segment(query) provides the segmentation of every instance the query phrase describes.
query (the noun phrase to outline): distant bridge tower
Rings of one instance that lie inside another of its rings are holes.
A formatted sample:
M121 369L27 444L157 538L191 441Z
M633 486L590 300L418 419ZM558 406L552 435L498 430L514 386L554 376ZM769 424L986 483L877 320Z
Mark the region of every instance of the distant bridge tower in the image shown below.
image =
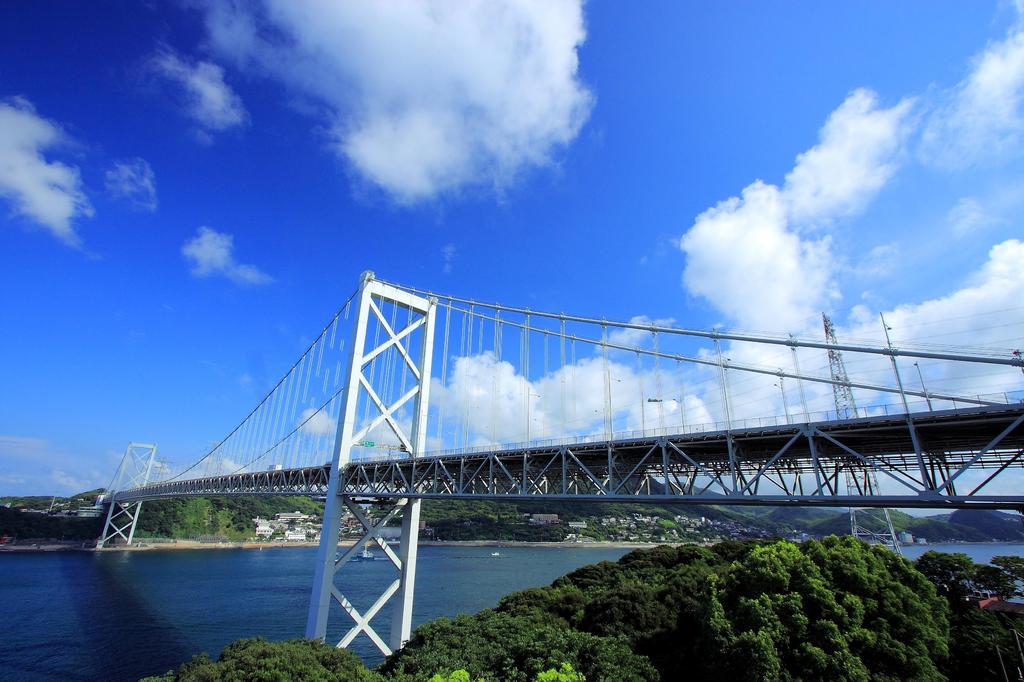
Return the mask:
M127 447L118 469L103 497L103 502L109 505L103 530L97 544L100 548L119 543L122 539L127 546L132 543L142 504L140 501L116 502L115 497L117 492L121 490L145 485L150 479L157 449L156 445L131 442Z
M410 639L421 499L378 500L341 494L346 465L352 460L352 448L369 446L366 437L374 437L375 429L384 429L394 436L409 458L420 457L425 450L436 302L376 280L372 272L365 272L361 279L348 375L333 452L322 530L308 615L306 638L325 640L331 608L339 605L355 623L336 645L345 648L362 632L387 656ZM371 542L377 545L397 569L399 576L364 613L360 613L335 585L335 573ZM375 391L373 373L365 371L373 359L392 348L400 352L403 369L411 375L411 387L389 405L383 392ZM342 515L346 509L356 517L366 533L350 548L339 556L338 541ZM370 625L375 615L397 593L388 645ZM396 554L382 537L385 526L394 519L401 519L400 551ZM387 322L386 307L404 309L405 325ZM389 503L380 518L372 520L360 505L376 501L379 509ZM372 323L376 330L372 337L366 333ZM367 410L373 410L373 419L366 419ZM404 408L411 401L411 412ZM360 407L365 418L359 419Z
M902 554L888 508L881 508L882 519L874 517L875 524L867 525L872 519L867 509L849 508L851 535L857 538L886 545L898 554ZM828 356L836 411L838 419L859 417L858 411L841 351L835 348L828 348ZM863 480L859 486L854 471L848 468L846 473L847 495L852 496L862 494L878 494L877 476L871 468L864 468ZM833 346L838 345L834 325L827 314L822 313L826 342Z

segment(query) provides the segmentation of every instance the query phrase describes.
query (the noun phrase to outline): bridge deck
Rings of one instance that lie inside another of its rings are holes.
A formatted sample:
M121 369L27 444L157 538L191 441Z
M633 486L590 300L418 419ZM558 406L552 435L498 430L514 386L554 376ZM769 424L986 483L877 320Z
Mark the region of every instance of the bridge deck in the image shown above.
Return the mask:
M988 493L977 476L960 477L960 472L1024 467L1024 405L956 409L912 415L923 454L918 460L905 415L887 415L845 420L613 440L597 440L471 452L355 461L344 468L340 485L341 494L380 499L407 497L447 499L633 501L694 504L869 506L940 508L945 507L1024 509L1024 489ZM302 468L253 472L158 483L119 492L114 498L121 501L204 495L327 495L330 464ZM880 485L874 490L865 472L873 468Z

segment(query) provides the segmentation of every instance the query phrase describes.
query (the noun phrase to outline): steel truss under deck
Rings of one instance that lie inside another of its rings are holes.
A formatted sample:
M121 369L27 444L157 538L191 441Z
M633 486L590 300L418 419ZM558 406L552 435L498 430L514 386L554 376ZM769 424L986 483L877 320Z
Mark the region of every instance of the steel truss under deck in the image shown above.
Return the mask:
M905 415L887 416L628 440L583 442L563 445L413 458L352 462L341 470L340 495L382 499L543 499L734 505L780 505L944 508L995 508L1024 510L1024 491L1013 494L985 494L987 485L1008 468L1024 468L1024 406L962 408L913 416L913 424L922 452L919 460ZM118 494L118 501L197 495L326 495L330 465L318 467L244 474L153 484ZM875 471L880 489L858 483L854 496L846 491L845 474L850 471L859 483L868 469ZM985 469L989 475L964 487L963 473Z
M965 491L957 488L961 475L973 469L1003 469L1024 466L1024 406L950 411L914 418L917 440L924 446L919 460L905 417L866 418L739 431L595 443L404 460L354 463L342 473L345 492L375 497L482 498L682 502L708 504L939 507L1024 508L1024 491L1013 495L984 495L991 476ZM860 485L868 468L878 474L880 491ZM853 473L859 489L851 496L846 490L845 473Z
M200 496L270 496L279 495L324 497L327 493L331 465L326 464L318 467L251 472L157 483L118 493L114 498L119 501L133 499L155 499L167 497Z

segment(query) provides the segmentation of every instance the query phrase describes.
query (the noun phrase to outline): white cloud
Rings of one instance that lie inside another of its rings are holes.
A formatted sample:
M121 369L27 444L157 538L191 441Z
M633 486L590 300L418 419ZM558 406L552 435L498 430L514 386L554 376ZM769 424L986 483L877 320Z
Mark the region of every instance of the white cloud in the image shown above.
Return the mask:
M16 458L35 459L44 457L50 448L49 442L44 439L39 438L9 435L0 435L0 454L5 458Z
M650 347L653 334L648 330L624 328L616 328L608 333L608 343L636 347ZM671 326L674 322L673 318L652 319L644 314L631 317L629 322L638 325Z
M456 245L452 244L446 244L441 250L443 261L443 268L442 270L444 274L450 274L453 268L453 262L457 253Z
M312 408L307 408L299 415L298 424L301 431L310 434L320 436L330 436L336 433L337 425L336 421L325 411Z
M878 192L898 168L897 157L907 132L907 120L913 101L906 98L890 109L879 109L876 94L864 88L851 93L839 108L831 113L820 134L820 143L798 156L795 167L786 177L783 193L789 205L791 219L796 222L827 220L859 212Z
M926 158L940 165L954 168L972 165L983 159L1000 158L1019 148L1024 122L1020 109L1024 80L1024 26L1019 17L1005 39L991 44L973 59L970 71L956 87L944 94L945 102L932 113L922 136L923 150Z
M431 386L431 404L436 416L442 409L446 413L443 444L447 447L519 442L533 440L605 433L605 365L601 355L591 355L528 380L515 365L506 360L498 360L493 352L486 351L481 354L457 357L450 365L447 385L443 387L436 378ZM700 388L685 380L681 369L666 367L656 371L649 360L636 366L622 358L609 359L607 372L613 433L642 429L677 428L684 421L690 426L714 422L711 411L698 394ZM685 399L685 413L680 410L680 400Z
M799 234L789 228L785 204L777 187L758 181L744 189L742 198L733 197L702 213L679 243L687 257L683 280L688 291L705 298L744 328L765 330L798 329L827 301L833 268L829 239L802 240Z
M136 158L116 162L105 174L106 189L114 198L126 200L134 207L141 210L152 212L156 210L158 206L155 179L155 175L149 163L140 158Z
M951 227L955 236L962 237L995 223L1003 222L1000 218L988 212L979 200L974 197L962 197L947 215L947 220Z
M77 454L69 453L45 438L11 435L0 435L0 462L5 473L1 481L15 489L4 491L10 494L34 495L59 494L74 494L105 485L114 471L112 465L110 470L99 470L83 464L88 461Z
M836 267L829 237L806 238L802 231L860 211L876 195L895 170L905 134L912 101L907 99L888 109L879 109L876 96L867 90L856 90L831 114L821 132L819 144L799 156L782 189L758 180L745 188L741 197L732 197L699 215L679 243L687 258L683 281L689 292L704 297L743 328L800 330L836 294L832 279Z
M900 254L899 244L894 242L874 246L854 268L854 272L863 277L883 277L892 273L896 268Z
M78 169L60 162L46 159L43 153L65 142L65 136L58 125L39 116L31 104L25 98L15 98L0 102L0 196L8 200L14 211L44 228L67 245L78 246L82 242L73 225L76 218L93 216L93 208L83 191Z
M234 239L232 235L216 231L201 225L196 236L185 243L182 248L182 253L191 266L191 273L197 277L207 277L215 275L221 275L240 285L254 285L265 284L273 281L271 277L253 265L241 264L236 261L233 253Z
M100 487L104 484L99 478L75 475L59 469L51 470L51 480L58 486L63 489L77 493Z
M258 9L222 2L210 6L207 23L213 46L245 68L250 66L281 80L325 106L336 152L364 179L386 191L400 203L414 203L468 186L491 185L499 189L511 183L523 169L549 164L554 152L572 142L588 117L593 98L578 79L578 48L586 39L580 0L531 0L400 3L263 0Z
M186 112L207 133L225 130L245 124L248 120L248 114L240 98L225 81L223 68L213 63L204 61L189 62L170 49L164 49L154 56L151 63L157 73L178 85L184 95Z

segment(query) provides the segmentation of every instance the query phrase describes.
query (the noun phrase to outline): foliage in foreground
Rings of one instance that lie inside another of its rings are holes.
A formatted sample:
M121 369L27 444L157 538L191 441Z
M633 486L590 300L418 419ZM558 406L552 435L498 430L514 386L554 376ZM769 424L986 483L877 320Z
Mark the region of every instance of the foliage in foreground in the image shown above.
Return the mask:
M947 599L949 606L950 635L949 644L950 654L943 664L943 671L950 680L1005 680L999 654L1012 660L1017 650L1011 628L1022 629L1021 619L980 609L966 599L974 591L985 591L1005 597L1024 596L1024 557L994 557L991 565L976 564L965 554L928 551L917 560L916 567L937 586L938 592Z
M160 679L189 681L226 680L342 680L392 682L653 682L657 680L829 680L862 681L999 679L993 644L1012 652L1008 618L980 610L963 599L980 585L993 585L1008 593L1020 590L1020 560L993 561L1001 576L961 555L926 553L915 565L885 549L869 546L848 536L798 544L787 542L726 542L707 549L690 545L631 552L619 561L585 566L545 587L510 594L494 609L427 623L416 630L411 641L372 672L350 653L305 640L275 644L249 639L230 645L216 663L202 656Z
M791 543L724 543L708 549L691 546L658 548L629 554L617 563L605 562L577 570L546 588L506 596L497 611L521 615L536 613L591 634L624 636L629 648L650 658L664 680L781 680L806 679L857 680L943 680L936 663L947 655L946 605L929 582L907 562L885 550L867 546L851 538L831 538L798 546Z
M176 671L170 671L162 676L144 678L141 682L248 682L253 680L281 682L383 682L386 678L366 668L357 656L348 650L334 648L312 640L293 640L272 643L260 638L237 640L226 647L217 661L212 661L204 654L195 657ZM560 666L540 673L533 682L585 682L585 678L566 662ZM429 682L487 682L471 678L466 670L456 670L444 675L439 673L429 678Z
M175 680L182 682L246 682L252 680L270 681L349 682L381 682L381 678L374 672L367 669L356 655L347 650L334 648L313 640L294 640L272 643L259 638L234 641L226 647L217 661L212 661L204 654L195 657L176 671L171 671L162 676L145 678L142 682L161 682Z

